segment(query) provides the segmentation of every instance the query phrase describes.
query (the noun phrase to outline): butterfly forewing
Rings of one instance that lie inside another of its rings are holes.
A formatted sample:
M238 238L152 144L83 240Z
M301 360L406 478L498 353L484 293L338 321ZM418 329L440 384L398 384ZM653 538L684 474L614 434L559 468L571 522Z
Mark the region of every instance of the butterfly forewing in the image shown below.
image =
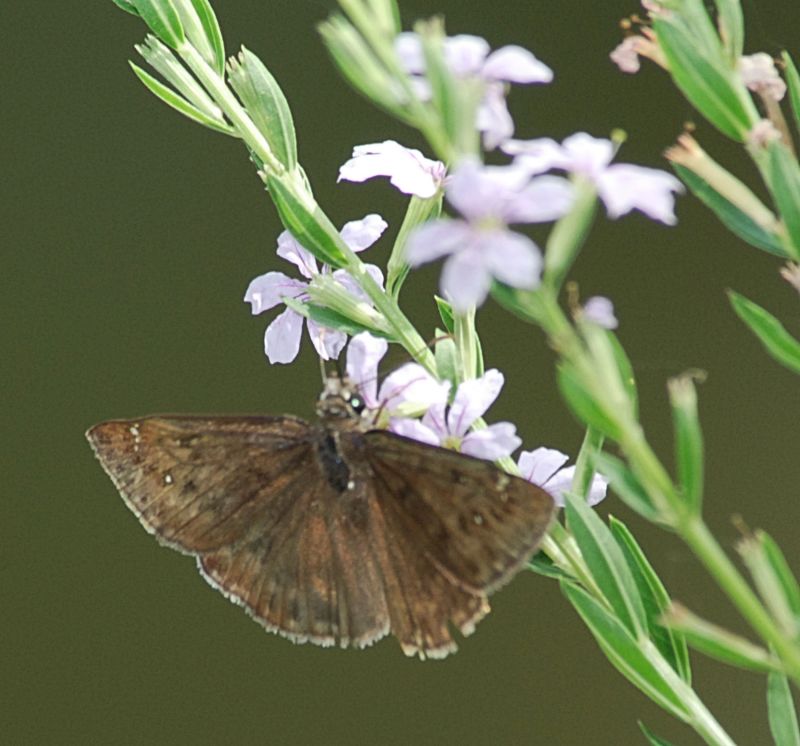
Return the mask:
M362 432L353 421L337 420L315 426L293 417L149 417L138 420L106 422L93 427L87 435L100 460L127 503L146 528L166 544L196 555L203 576L266 627L298 642L363 647L392 631L406 653L439 658L455 649L451 626L468 635L489 609L485 594L504 581L533 553L553 516L553 501L546 492L485 462L380 431Z

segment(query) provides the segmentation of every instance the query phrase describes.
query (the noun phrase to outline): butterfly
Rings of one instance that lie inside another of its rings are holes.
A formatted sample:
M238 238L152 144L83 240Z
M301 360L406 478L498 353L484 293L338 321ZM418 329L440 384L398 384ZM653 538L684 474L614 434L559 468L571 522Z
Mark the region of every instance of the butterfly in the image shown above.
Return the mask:
M509 580L536 551L555 513L554 501L546 491L483 460L372 428L359 414L360 401L345 379L330 377L317 405L318 424L292 416L157 416L102 422L86 432L92 448L129 508L160 543L195 557L201 574L215 588L248 611L261 625L297 643L363 648L392 632L408 656L440 658L456 650L451 627L468 636L489 610L487 595Z

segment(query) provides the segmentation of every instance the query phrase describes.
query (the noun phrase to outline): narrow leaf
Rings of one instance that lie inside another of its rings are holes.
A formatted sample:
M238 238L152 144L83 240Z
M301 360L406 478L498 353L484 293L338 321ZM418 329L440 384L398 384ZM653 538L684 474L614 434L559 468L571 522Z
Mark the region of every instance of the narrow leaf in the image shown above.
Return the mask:
M559 567L555 565L551 559L545 553L540 551L529 560L528 564L528 568L540 575L554 579L574 580L573 576L563 570Z
M224 42L218 21L209 0L190 0L200 20L209 45L213 53L213 59L209 61L217 72L217 73L224 76L225 66L225 53Z
M722 58L712 59L705 55L705 51L682 25L666 17L655 18L653 27L657 35L660 47L666 56L670 72L676 84L694 107L725 135L742 143L756 118L754 107L745 105L743 95L737 88L744 90L742 84L734 81L733 72L725 67Z
M615 440L619 439L620 433L619 428L600 406L590 392L586 389L574 367L567 363L562 362L557 365L557 381L560 392L570 408L582 423L589 425L606 436Z
M563 593L574 606L592 633L601 649L615 668L641 691L660 706L675 717L686 722L690 716L672 684L664 679L660 672L647 657L623 624L612 615L583 589L565 580L561 580L560 585Z
M184 31L177 11L171 0L131 0L139 14L151 30L160 40L173 49L178 49L185 41Z
M782 54L785 70L785 76L787 84L796 131L800 135L800 75L791 57L786 50Z
M541 316L541 308L535 291L525 291L517 289L499 282L493 282L491 290L492 296L499 305L528 323L538 324Z
M287 182L289 177L281 178L270 174L267 178L268 189L284 226L304 248L308 249L316 258L336 268L343 268L346 263L343 255L337 245L338 232L315 202L310 205L305 201L300 199L292 185Z
M744 45L744 23L740 0L715 0L717 11L719 30L729 63L733 66L737 64L742 54Z
M642 721L638 721L638 724L642 732L648 740L651 746L672 746L670 742L655 735Z
M130 62L130 66L140 80L155 96L174 109L195 122L214 130L234 137L238 137L236 130L224 123L214 119L187 101L134 63Z
M661 622L662 615L670 606L670 598L663 584L628 528L614 517L609 517L610 525L613 536L621 548L632 573L643 602L650 636L656 646L680 677L689 684L691 683L691 669L687 645L682 635L664 626Z
M457 348L451 332L443 332L437 329L436 332L436 341L434 351L437 372L441 380L451 381L452 391L454 391L458 383L458 361Z
M800 746L800 731L798 724L796 712L789 683L786 676L781 673L771 673L768 678L767 694L768 714L770 729L775 746Z
M615 334L611 332L604 332L609 343L615 359L619 373L619 377L627 394L632 406L633 416L638 418L638 395L635 377L632 365L624 348Z
M605 452L594 455L594 462L596 470L608 479L611 487L618 497L630 508L651 522L663 523L659 512L653 504L641 483L627 466L619 459Z
M672 163L672 167L683 181L697 198L706 205L729 230L748 244L781 258L788 258L788 254L777 237L762 227L749 216L735 205L724 197L699 176L689 169L676 163Z
M259 130L264 136L275 155L288 171L293 171L297 164L297 145L294 124L288 103L278 83L259 58L243 47L237 58L230 63L230 82Z
M365 331L375 336L390 339L394 339L384 331L376 327L366 326L355 321L337 312L319 305L303 302L293 298L286 297L283 302L290 308L301 315L314 321L325 327L339 331L351 336Z
M766 557L771 566L777 580L780 585L787 604L794 615L800 620L800 587L796 578L791 570L781 549L771 536L762 530L757 530L756 536L760 542Z
M786 367L796 373L800 373L800 342L789 334L777 318L758 305L739 294L733 291L728 291L729 299L736 313L755 334L772 357Z
M112 0L118 7L127 12L135 16L140 17L140 15L134 4L133 0Z
M449 334L453 334L455 329L455 324L453 310L451 305L449 302L438 296L434 296L434 297L441 320Z
M765 649L754 644L744 638L699 617L681 605L676 603L662 617L663 624L673 630L682 634L691 647L707 656L742 669L762 673L781 669L781 663Z
M669 390L673 420L677 469L681 491L684 501L694 514L700 515L702 503L704 471L704 444L697 409L696 389L690 376L685 375L672 379L669 383Z
M768 145L767 174L766 180L781 217L786 228L790 245L786 248L792 251L792 258L800 261L800 165L795 157L782 142L775 140Z
M596 583L620 620L635 637L643 634L647 628L647 622L641 597L631 572L623 554L608 528L587 503L569 494L566 499L566 513L568 524Z

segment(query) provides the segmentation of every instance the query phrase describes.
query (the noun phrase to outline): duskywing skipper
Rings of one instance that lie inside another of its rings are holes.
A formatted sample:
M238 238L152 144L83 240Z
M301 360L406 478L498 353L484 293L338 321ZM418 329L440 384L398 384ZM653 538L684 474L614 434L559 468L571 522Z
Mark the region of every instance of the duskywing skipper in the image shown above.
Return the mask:
M371 428L359 417L346 383L331 377L317 406L320 423L313 424L292 416L158 416L98 423L86 435L105 470L140 523L163 544L196 557L202 577L264 626L296 642L363 648L392 631L406 655L440 658L457 649L449 630L452 624L466 636L489 610L486 595L510 579L536 550L554 514L554 502L547 492L482 460Z

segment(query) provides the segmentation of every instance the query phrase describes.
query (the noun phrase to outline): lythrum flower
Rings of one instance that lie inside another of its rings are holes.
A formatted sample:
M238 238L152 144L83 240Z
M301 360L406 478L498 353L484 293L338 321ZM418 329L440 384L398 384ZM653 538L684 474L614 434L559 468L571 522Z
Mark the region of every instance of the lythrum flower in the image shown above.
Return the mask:
M652 219L671 225L677 222L674 212L674 193L681 193L684 188L678 179L665 171L628 164L611 164L615 149L611 140L595 138L585 133L576 133L563 141L560 145L554 140L546 138L525 141L519 140L509 140L500 148L508 154L515 156L514 163L534 174L539 174L554 168L581 175L594 183L610 217L617 218L635 209L639 210Z
M499 371L493 369L488 371L480 378L462 382L457 389L453 402L448 409L445 398L431 404L421 421L412 419L393 419L391 429L396 433L428 444L450 448L478 458L494 460L510 455L521 443L514 425L508 422L495 423L484 429L468 432L473 423L485 413L498 396L504 382L504 377Z
M481 80L484 85L484 95L478 109L476 127L483 133L484 145L487 149L492 149L514 134L514 124L506 105L507 83L525 84L548 83L554 78L552 70L524 48L513 45L504 46L492 52L487 41L481 37L470 35L458 35L445 38L443 45L443 56L450 71L456 78ZM430 98L430 87L425 77L425 62L420 38L415 32L405 32L396 37L395 49L401 64L408 73L414 76L414 87L421 99L426 100Z
M617 328L619 324L618 320L615 315L613 302L609 298L602 296L592 296L584 303L583 310L584 317L593 322L606 329L612 330Z
M346 370L349 381L356 386L367 411L363 414L375 427L383 427L390 423L391 418L422 415L432 404L447 401L450 386L448 382L439 382L417 363L407 363L389 374L378 389L378 366L388 349L387 341L363 332L353 337L348 345Z
M526 170L510 166L483 166L474 160L461 163L444 188L448 202L463 216L459 219L440 219L423 224L410 236L406 249L406 258L413 267L448 255L441 278L441 291L457 311L462 312L483 302L490 288L492 277L514 287L530 289L538 285L541 272L541 252L531 239L508 228L508 224L544 222L559 218L568 210L572 199L571 187L567 181L559 177L547 176L532 179Z
M548 491L559 507L565 507L564 492L570 491L575 471L575 465L563 468L570 457L555 449L541 447L531 451L522 451L519 457L518 466L522 477ZM608 482L602 475L595 474L592 481L587 499L588 505L595 505L605 498Z
M309 285L319 273L328 271L328 267L319 268L313 255L298 243L287 230L279 235L277 254L296 266L306 281L296 279L279 272L269 272L253 279L247 289L244 300L250 303L253 315L257 315L284 302L284 298L309 300ZM291 308L287 308L275 318L267 328L264 340L265 353L271 363L288 363L294 360L299 351L304 318ZM348 222L341 231L342 238L353 251L359 252L371 246L381 235L388 225L379 215L371 214L361 220ZM328 328L308 318L307 323L310 338L319 356L325 360L337 358L346 342L346 335L342 332ZM332 273L334 278L360 300L364 299L354 280L342 269ZM367 269L376 281L382 283L382 276L379 269L373 265L367 265Z
M353 157L340 167L339 180L358 182L380 176L389 177L390 181L399 191L425 199L433 197L442 186L446 173L446 166L440 161L428 159L418 150L407 148L392 140L382 142L357 146L353 150Z

